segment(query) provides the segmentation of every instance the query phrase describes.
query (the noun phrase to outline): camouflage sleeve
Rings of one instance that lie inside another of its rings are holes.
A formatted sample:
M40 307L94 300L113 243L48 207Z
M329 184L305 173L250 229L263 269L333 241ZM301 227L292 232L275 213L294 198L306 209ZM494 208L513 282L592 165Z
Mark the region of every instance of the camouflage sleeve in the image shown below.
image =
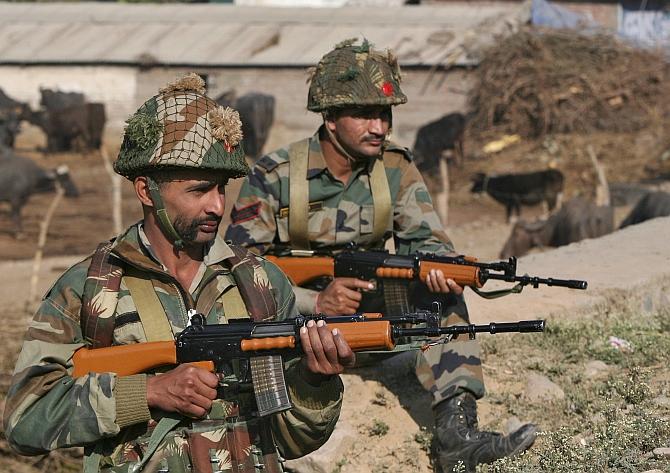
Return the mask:
M394 209L394 237L397 253L403 255L411 254L418 251L442 254L453 252L453 246L445 231L435 210L427 188L420 173L414 164L408 162L402 173Z
M286 361L286 382L294 408L276 415L272 420L273 432L279 449L283 457L289 459L303 456L317 449L326 442L332 433L339 417L344 389L340 376L333 376L316 386L308 383L302 373L302 366L299 357ZM298 316L292 285L277 266L263 259L264 267L272 284L278 308L277 318L281 320Z
M79 312L81 305L81 297L88 261L73 267L64 274L49 292L29 325L7 397L4 415L4 427L7 438L14 449L25 455L42 454L57 448L89 444L105 437L116 435L120 429L116 422L116 406L113 394L116 378L111 373L88 375L74 380L71 375L73 351L84 345L79 322Z
M236 202L231 212L231 223L225 232L225 239L231 241L235 244L246 247L262 255L269 250L274 240L277 227L275 216L279 209L279 181L273 173L267 173L256 165L245 179Z

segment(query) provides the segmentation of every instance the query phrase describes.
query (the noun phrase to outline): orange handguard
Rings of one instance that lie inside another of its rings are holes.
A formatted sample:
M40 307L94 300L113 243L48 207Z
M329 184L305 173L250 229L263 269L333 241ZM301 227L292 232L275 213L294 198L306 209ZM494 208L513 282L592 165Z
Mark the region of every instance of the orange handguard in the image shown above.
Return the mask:
M414 270L410 268L398 268L384 267L380 267L376 269L375 273L378 278L394 278L409 279L413 279L414 275Z
M419 276L422 282L424 282L431 269L441 270L446 277L454 280L459 286L470 286L480 288L482 284L479 277L480 268L473 266L463 265L448 263L430 262L422 261L420 263Z
M270 337L241 340L240 347L242 351L251 351L277 349L295 348L295 336L284 336L282 337Z

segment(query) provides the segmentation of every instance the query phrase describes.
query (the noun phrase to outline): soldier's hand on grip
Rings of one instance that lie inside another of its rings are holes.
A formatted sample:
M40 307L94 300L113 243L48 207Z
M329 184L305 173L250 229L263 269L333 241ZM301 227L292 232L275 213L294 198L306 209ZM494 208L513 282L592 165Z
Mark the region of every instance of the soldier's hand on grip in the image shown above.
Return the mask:
M169 372L147 377L147 403L150 408L157 408L170 412L177 412L188 417L199 418L204 416L209 410L213 401L217 395L218 376L204 369L187 364L181 364Z
M347 277L334 278L330 283L317 297L317 312L322 313L328 316L355 314L358 309L362 296L358 289L369 290L373 289L372 283L360 279Z
M309 321L305 326L300 329L300 339L304 355L302 361L307 370L312 373L318 375L333 375L342 373L346 367L352 367L355 363L355 355L342 335L336 330L331 330L323 320L317 322Z

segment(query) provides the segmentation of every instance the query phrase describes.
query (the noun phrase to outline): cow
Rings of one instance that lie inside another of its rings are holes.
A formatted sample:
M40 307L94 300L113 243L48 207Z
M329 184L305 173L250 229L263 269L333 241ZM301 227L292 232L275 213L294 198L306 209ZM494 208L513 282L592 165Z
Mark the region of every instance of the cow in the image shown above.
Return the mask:
M621 224L620 228L640 223L650 219L666 216L670 216L670 193L661 191L648 192L635 206Z
M612 206L598 206L590 201L578 197L569 201L547 219L528 223L522 220L515 224L509 237L500 254L501 259L506 259L512 256L524 256L531 248L540 247L558 247L588 238L596 238L612 232L614 228L614 211Z
M14 224L14 233L16 238L20 237L22 233L21 210L32 194L54 192L57 185L61 186L66 197L79 197L79 192L71 178L67 166L62 165L52 170L45 170L29 159L17 155L12 151L6 148L0 147L0 202L9 202L11 209L11 217Z
M243 148L247 156L256 159L261 155L274 120L275 100L273 96L256 92L250 92L236 99L234 91L227 91L219 96L215 101L221 105L233 107L239 112L242 123L243 141Z
M40 96L41 94L40 105L45 109L51 111L58 110L78 105L82 105L86 102L84 94L76 92L63 92L58 90L54 91L46 88L40 88Z
M561 171L550 169L527 173L494 175L488 176L483 173L477 173L472 179L471 193L478 193L485 192L497 201L505 205L506 209L507 221L511 221L514 213L519 218L521 205L536 205L540 203L546 204L548 211L552 211L560 202L564 184L564 177Z
M438 168L438 164L445 151L451 151L454 164L458 167L462 167L464 156L464 144L465 116L460 113L450 113L437 120L422 126L418 129L412 149L415 162L420 171L425 174L433 174Z
M23 120L28 120L31 112L27 103L17 101L6 95L4 91L0 88L0 144L10 147L14 146L15 139L20 130L20 122Z
M30 122L39 127L44 131L47 137L47 152L53 152L68 151L72 150L83 152L93 149L99 149L101 145L106 118L104 103L85 103L57 109L47 109L32 113Z

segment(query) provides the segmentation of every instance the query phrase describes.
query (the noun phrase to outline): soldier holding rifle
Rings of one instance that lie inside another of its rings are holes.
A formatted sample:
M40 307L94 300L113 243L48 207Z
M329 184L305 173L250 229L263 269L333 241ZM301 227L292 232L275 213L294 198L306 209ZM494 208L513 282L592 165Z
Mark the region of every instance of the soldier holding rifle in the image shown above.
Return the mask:
M114 372L88 373L74 378L73 353L82 346L97 348L154 341L171 341L190 324L195 314L202 314L208 323L219 324L242 318L257 321L289 319L298 315L290 283L277 267L241 248L227 245L217 234L225 203L225 186L229 178L244 176L248 170L241 147L241 125L237 111L222 108L205 95L203 79L193 74L166 87L142 105L128 121L115 170L132 181L145 218L65 272L48 291L28 330L7 398L4 419L5 434L14 450L27 455L39 455L60 447L85 446L84 472L210 472L214 471L281 472L280 456L293 459L315 450L327 440L339 416L343 386L338 374L354 362L354 355L345 340L322 321L300 328L299 339L306 356L287 361L285 377L293 407L271 416L257 417L253 393L241 390L239 381L245 377L243 363L235 364L224 379L204 369L184 363L158 374L118 375ZM218 387L227 388L219 398Z
M340 44L322 58L312 73L306 108L323 116L323 123L313 136L266 155L258 161L245 181L231 216L232 221L225 238L261 253L287 247L298 250L337 252L352 243L364 249L383 248L386 238L393 238L397 254L408 255L419 251L447 255L455 251L439 221L424 182L408 150L388 141L392 123L392 107L408 101L400 87L400 71L393 53L374 50L369 43L350 40ZM432 393L437 436L436 463L447 472L461 460L471 472L479 464L524 451L534 442L537 428L529 423L508 436L478 430L475 401L485 393L478 342L465 336L438 349L427 350L417 361L417 374L424 387ZM397 313L410 308L426 308L436 298L446 308L442 316L442 324L470 323L462 294L463 288L434 269L421 284L399 282L395 287L390 282L385 289L384 312ZM348 314L376 308L376 302L365 298L365 291L373 288L369 281L353 278L335 278L323 289L295 288L300 313Z

